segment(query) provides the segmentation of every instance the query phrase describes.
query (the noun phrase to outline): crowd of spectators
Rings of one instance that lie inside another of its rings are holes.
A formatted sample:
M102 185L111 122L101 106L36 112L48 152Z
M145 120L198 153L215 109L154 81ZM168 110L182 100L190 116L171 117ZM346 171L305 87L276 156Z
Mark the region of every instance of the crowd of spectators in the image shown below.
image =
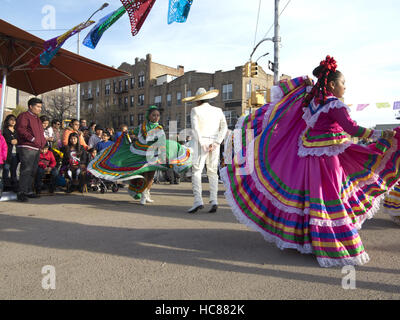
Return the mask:
M53 193L59 185L65 186L65 192L71 192L77 190L83 192L87 179L87 167L89 162L100 152L114 143L115 139L120 136L122 131L127 131L128 127L124 124L120 127L118 132L114 132L113 128L105 128L92 121L88 127L85 119L72 119L66 128L62 128L62 119L50 119L45 115L41 115L42 101L37 98L33 98L28 101L28 110L15 117L14 115L9 115L5 118L0 136L0 198L4 188L17 194L17 201L26 202L31 198L40 197L42 190L47 189L49 193Z

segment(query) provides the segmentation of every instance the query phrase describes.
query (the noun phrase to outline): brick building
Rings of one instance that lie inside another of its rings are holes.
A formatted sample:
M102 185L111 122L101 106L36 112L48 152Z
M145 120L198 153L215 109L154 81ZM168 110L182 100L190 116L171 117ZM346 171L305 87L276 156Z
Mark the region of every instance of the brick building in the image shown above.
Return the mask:
M112 126L117 129L121 124L126 124L132 129L144 120L145 112L150 105L157 105L162 112L160 121L168 132L170 121L176 121L178 131L190 127L190 112L194 104L182 102L182 98L195 95L198 88L202 87L207 90L218 89L221 93L210 103L222 109L226 116L229 128L233 128L239 116L249 111L248 102L251 90L265 89L265 100L267 100L268 90L273 84L273 76L265 73L263 69L259 66L259 76L255 78L244 78L241 65L230 71L217 71L213 73L206 73L194 71L184 72L183 65L175 68L159 64L152 61L152 57L149 53L145 59L135 59L135 64L123 63L118 69L128 72L128 76L89 82L81 84L81 117L90 121L94 120L104 126Z

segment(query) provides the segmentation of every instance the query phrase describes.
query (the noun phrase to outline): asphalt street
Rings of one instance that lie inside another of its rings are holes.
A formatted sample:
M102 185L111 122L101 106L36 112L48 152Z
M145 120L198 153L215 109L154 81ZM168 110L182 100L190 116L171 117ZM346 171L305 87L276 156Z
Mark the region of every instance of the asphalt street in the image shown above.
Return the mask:
M142 206L128 195L125 187L116 193L78 193L66 194L61 191L52 196L44 195L27 203L12 201L0 202L0 299L105 299L162 300L166 299L191 300L212 300L325 299L351 300L356 299L400 299L400 227L394 224L387 215L380 212L372 219L365 222L360 234L371 261L365 265L355 268L353 286L346 288L346 277L351 274L341 268L320 268L314 256L302 254L294 250L280 250L273 244L266 242L260 234L237 222L230 210L223 195L223 185L220 185L219 199L220 205L217 214L207 213L209 205L203 210L192 215L185 212L193 203L191 185L186 182L178 185L156 184L152 191L153 204ZM207 184L204 184L204 201L208 201Z

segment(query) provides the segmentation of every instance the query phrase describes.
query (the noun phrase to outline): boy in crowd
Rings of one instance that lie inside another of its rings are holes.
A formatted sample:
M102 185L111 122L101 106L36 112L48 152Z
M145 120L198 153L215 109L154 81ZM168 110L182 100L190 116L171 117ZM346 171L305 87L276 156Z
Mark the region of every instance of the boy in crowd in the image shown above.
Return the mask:
M58 175L58 171L56 167L56 162L55 158L53 154L49 149L48 145L45 145L40 151L40 156L36 175L35 184L35 189L37 194L40 194L42 189L43 185L42 179L45 174L50 174L50 182L48 188L50 193L54 193L55 188L56 184L56 180Z
M102 135L102 141L98 142L96 146L97 152L99 153L104 149L108 147L114 143L114 142L110 140L111 136L109 132L108 131L104 131Z

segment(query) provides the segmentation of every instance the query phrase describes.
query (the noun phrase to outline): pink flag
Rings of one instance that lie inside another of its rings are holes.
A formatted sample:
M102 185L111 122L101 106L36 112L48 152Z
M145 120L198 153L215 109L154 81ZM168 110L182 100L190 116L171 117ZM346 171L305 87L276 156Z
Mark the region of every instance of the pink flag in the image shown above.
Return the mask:
M368 104L358 104L356 111L361 111L367 107L368 106L370 105Z

